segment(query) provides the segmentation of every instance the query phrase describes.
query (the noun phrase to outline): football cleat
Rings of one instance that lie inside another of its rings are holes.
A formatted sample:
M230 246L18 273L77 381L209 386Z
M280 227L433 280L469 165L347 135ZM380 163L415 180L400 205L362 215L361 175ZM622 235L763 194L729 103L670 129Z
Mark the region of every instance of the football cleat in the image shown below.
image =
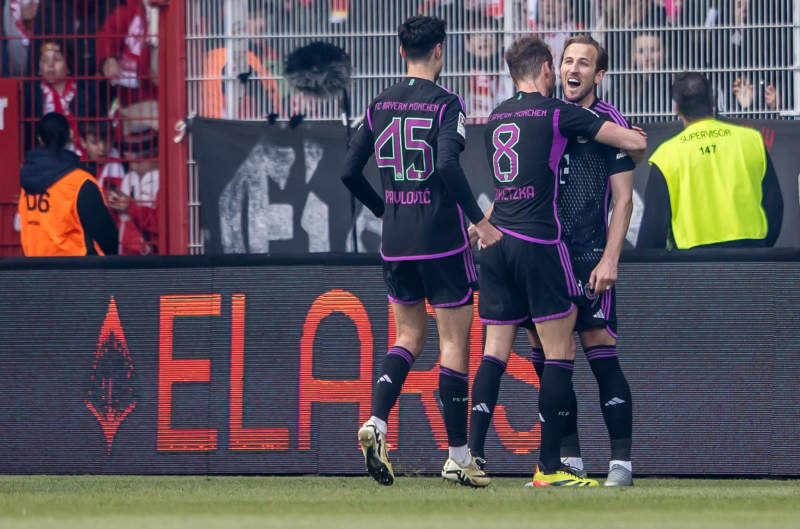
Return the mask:
M555 472L547 474L541 472L537 466L532 483L534 487L556 486L559 487L589 487L600 486L596 480L579 476L569 467L563 466Z
M633 486L632 472L623 466L615 463L611 468L604 484L604 486Z
M379 483L388 486L393 484L394 478L392 466L389 461L384 436L372 422L366 421L358 432L358 438L362 451L364 455L366 468L369 475Z
M470 463L464 467L451 458L448 458L444 465L441 475L443 479L456 483L467 486L479 488L488 486L491 480L482 469L478 465L476 459L471 457Z

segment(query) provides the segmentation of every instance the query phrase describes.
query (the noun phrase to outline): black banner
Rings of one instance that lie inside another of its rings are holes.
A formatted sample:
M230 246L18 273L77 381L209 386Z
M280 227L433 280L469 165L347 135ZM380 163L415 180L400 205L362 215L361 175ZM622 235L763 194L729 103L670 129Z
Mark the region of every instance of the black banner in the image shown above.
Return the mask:
M286 253L340 251L353 251L349 194L339 180L346 144L345 128L336 123L309 122L291 130L284 124L268 124L214 120L197 118L191 123L198 166L203 229L206 253ZM784 201L783 228L776 247L800 247L800 194L797 189L800 176L800 159L796 152L800 139L800 125L792 121L745 121L741 123L761 131L779 177ZM487 209L494 195L485 151L482 125L467 125L467 148L460 159L481 208ZM626 239L628 247L645 246L639 239L649 168L647 162L637 166L634 190L634 210ZM356 228L359 252L378 252L382 225L367 209L357 204ZM648 157L663 141L681 131L680 123L644 125L648 135ZM373 185L380 189L375 163L370 162L364 170Z
M373 384L382 358L395 335L378 262L328 257L317 262L283 260L227 257L111 259L0 260L0 430L0 473L103 473L364 474L363 461L355 437L359 424L369 416ZM799 338L795 330L800 302L798 259L759 262L749 253L746 261L692 262L622 262L619 281L620 355L634 398L634 470L642 474L800 476L796 439L800 438ZM390 457L399 472L438 472L446 457L446 435L438 404L438 343L432 318L425 352L415 364L390 421ZM486 447L493 474L524 474L533 470L541 437L537 421L538 380L528 358L528 348L521 332L507 369ZM589 472L605 472L610 453L595 382L580 351L575 372L582 448ZM475 320L470 341L470 377L474 376L481 358L482 328Z

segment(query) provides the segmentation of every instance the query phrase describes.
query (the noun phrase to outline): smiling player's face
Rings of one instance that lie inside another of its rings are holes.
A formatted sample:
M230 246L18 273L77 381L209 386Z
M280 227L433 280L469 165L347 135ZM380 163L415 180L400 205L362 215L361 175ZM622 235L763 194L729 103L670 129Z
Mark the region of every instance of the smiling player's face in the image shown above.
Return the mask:
M564 90L565 98L569 101L577 103L584 99L587 95L593 91L596 85L602 78L602 73L596 70L597 56L597 50L593 45L576 43L568 46L564 52L560 69L561 83Z

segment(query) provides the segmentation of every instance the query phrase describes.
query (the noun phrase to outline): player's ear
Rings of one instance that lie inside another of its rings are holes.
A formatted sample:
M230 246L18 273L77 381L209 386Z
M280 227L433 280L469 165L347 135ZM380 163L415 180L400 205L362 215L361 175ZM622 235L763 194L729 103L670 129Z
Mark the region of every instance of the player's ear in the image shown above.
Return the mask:
M443 56L443 43L440 42L435 46L434 51L434 56L436 60L440 60Z
M599 85L602 81L605 75L606 71L604 70L597 70L595 74L594 80L594 84Z
M399 52L401 56L404 60L407 60L406 56L405 51L402 45L400 45L399 48Z

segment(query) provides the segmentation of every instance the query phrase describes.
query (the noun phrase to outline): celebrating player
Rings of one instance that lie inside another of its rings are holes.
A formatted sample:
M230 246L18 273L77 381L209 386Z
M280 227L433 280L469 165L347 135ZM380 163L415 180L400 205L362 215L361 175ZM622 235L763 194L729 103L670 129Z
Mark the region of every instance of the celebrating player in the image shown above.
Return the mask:
M546 44L534 37L525 37L513 44L506 54L506 61L518 91L515 96L499 105L490 116L486 131L486 144L495 187L492 223L506 235L498 244L483 251L482 259L480 317L487 326L484 356L473 384L473 407L470 444L480 465L483 461L483 445L517 328L522 322L533 321L546 357L538 396L542 438L539 461L533 480L536 486L597 486L597 481L581 477L568 467L561 464L559 450L562 436L570 413L572 371L575 351L572 335L577 313L571 299L579 294L568 249L562 240L562 228L557 214L558 168L569 138L597 141L627 150L645 149L646 139L642 133L624 128L582 107L551 98L555 77L551 53Z
M611 448L611 458L606 486L625 486L633 484L631 461L632 409L631 392L618 360L616 348L616 333L617 329L615 285L617 278L617 266L632 212L633 171L636 166L626 152L592 141L570 141L560 168L559 192L557 202L559 219L562 226L562 239L569 250L579 289L576 329L593 373L598 381L601 410L609 433ZM598 42L587 34L570 38L565 45L560 72L565 99L594 111L604 118L626 127L628 123L615 107L597 98L596 87L602 80L608 67L608 55ZM583 469L577 426L577 402L573 391L572 404L561 446L561 461L581 474ZM538 376L543 376L545 359L536 333L529 328L528 332L532 347L531 357ZM610 223L607 225L609 197L615 201ZM633 153L641 158L644 152Z
M368 473L381 484L392 485L394 477L385 442L388 416L397 399L414 360L421 354L426 337L427 319L425 299L434 307L440 342L439 390L450 449L441 475L446 479L470 486L486 486L490 481L476 465L467 447L468 391L468 341L473 311L473 291L478 280L465 227L464 213L474 225L483 244L491 247L503 236L491 225L478 206L458 161L465 144L465 112L462 100L435 83L443 66L445 22L435 17L414 16L399 26L400 53L407 62L408 77L382 92L366 109L365 123L358 129L347 154L342 180L351 192L383 221L382 248L384 275L397 328L397 339L384 358L374 392L371 418L357 431ZM374 152L385 192L381 199L362 174L363 168Z

